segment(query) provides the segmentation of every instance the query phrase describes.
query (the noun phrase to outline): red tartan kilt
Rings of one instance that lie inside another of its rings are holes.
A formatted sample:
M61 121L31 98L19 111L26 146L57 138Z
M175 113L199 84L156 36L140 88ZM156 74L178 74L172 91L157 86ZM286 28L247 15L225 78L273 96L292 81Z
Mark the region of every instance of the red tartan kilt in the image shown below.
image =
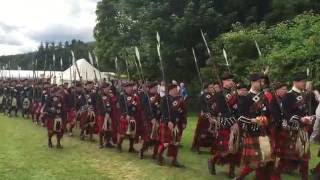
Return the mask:
M218 130L218 134L216 139L215 137L214 144L214 150L218 152L225 152L229 151L229 144L230 134L230 130L228 129L224 130Z
M290 136L290 132L285 130L282 130L279 134L278 140L279 138L278 145L278 155L279 157L284 159L299 160L303 159L307 160L310 159L310 154L306 154L302 157L298 154L301 154L295 149L296 141L292 141L291 137Z
M150 141L150 134L152 130L152 124L149 122L145 122L144 125L144 130L145 128L144 132L143 137L142 137L144 141Z
M70 128L74 128L76 123L76 112L73 110L69 110L67 113L67 123L69 124Z
M261 160L261 153L260 148L259 137L254 137L248 136L243 138L242 151L242 159L243 163L248 164L258 164Z
M201 116L199 116L197 124L196 131L197 131L202 134L206 133L207 132L209 127L210 127L210 123L209 122L205 117Z
M103 129L104 117L105 116L100 115L99 114L96 118L96 124L95 122L96 126L96 133L100 133L104 130L101 129Z
M128 127L128 121L125 116L121 116L119 120L119 124L118 133L121 135L126 135L126 134Z
M167 124L168 123L162 123L164 122L160 123L160 142L163 143L171 143L173 141L172 132L169 128Z
M136 137L140 137L139 136L143 137L145 132L144 132L145 130L144 125L143 121L144 122L142 118L140 118L142 117L138 115L134 117L136 121Z
M52 118L46 117L46 126L48 131L53 131L54 129L54 119ZM63 122L65 121L62 120L61 128L61 132L59 132L63 134L64 130L63 132L65 126Z
M83 111L85 112L81 112L79 119L80 119L80 129L82 129L82 130L86 128L87 123L88 113L87 111Z
M34 114L35 114L38 107L38 104L34 102L33 101L31 108L31 113Z
M36 114L40 115L41 113L42 106L39 105L41 104L38 104L36 109L35 112Z
M156 137L153 138L155 139L151 139L152 127L153 129L152 124L151 122L145 122L145 124L144 128L145 128L143 137L142 137L144 141L148 141L153 140L159 141L160 134L159 130L160 132L159 127L160 129L159 125L157 130L156 130L158 133L157 132L158 136Z

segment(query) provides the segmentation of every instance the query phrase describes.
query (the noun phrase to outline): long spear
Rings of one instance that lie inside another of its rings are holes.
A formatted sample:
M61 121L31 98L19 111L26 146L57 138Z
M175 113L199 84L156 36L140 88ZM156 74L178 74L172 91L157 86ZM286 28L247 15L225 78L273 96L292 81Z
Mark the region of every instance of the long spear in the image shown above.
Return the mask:
M52 66L54 77L56 77L55 69L56 65L56 58L54 53L53 56L53 68Z
M61 79L62 85L64 83L63 80L63 71L62 73L63 67L63 61L61 57L60 59L60 69L61 75Z
M142 78L140 70L137 63L135 59L133 60L134 62L134 64L137 70L139 79L142 80L144 79Z
M118 58L116 56L115 61L115 66L116 72L118 77L120 77L119 70L118 62Z
M92 66L95 67L94 64L92 54L91 56L90 50L88 54L89 54L89 59ZM98 81L97 76L95 69L93 69L95 78L96 83Z
M167 104L167 108L169 120L170 118L170 111L169 102L167 89L166 84L166 82L164 68L163 62L161 54L161 45L160 36L158 32L156 32L157 44L157 50L160 63L160 64L162 75L163 82L165 83L165 92L166 96L165 94Z
M142 75L142 80L145 81L145 79L142 67L140 55L138 47L135 47L135 51L136 57L138 61L140 69L141 77Z
M256 40L254 40L257 51L260 59L262 58L262 55L259 45ZM267 71L269 67L266 67L267 68L262 70L264 73L265 75L265 71ZM265 68L265 62L263 60L263 68Z
M192 50L195 63L196 68L200 82L201 86L201 88L204 88L203 83L203 82L200 71L198 64L198 61L193 47L192 46Z
M44 69L44 79L46 76L45 77L46 73L45 75L46 72L46 67L47 59L47 55L45 55Z
M129 82L130 80L130 76L129 69L128 65L129 66L127 59L125 59L126 69Z
M36 57L35 61L35 65L34 69L35 73L36 83L38 80L38 76L37 72L38 74L37 67L38 61Z
M75 60L75 56L73 51L71 50L73 64L76 68L76 70L78 74L80 81L81 79L81 75L77 64Z
M210 59L213 61L212 55L207 42L203 32L201 29L201 33L203 41L205 45ZM221 86L221 84L222 82L218 74L218 71L216 66L214 62L212 62L212 66L214 74L219 82Z
M225 49L223 47L223 55L226 62L226 65L228 69L229 73L231 73L229 61L228 63L228 57Z
M101 68L98 57L97 57L95 53L94 54L97 65L99 71L100 81L102 81Z

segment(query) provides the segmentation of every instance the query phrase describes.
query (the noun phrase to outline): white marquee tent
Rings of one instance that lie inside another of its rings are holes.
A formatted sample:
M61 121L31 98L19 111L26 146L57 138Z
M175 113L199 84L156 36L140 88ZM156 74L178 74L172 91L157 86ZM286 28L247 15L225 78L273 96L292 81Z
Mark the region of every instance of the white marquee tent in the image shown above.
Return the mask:
M46 71L44 75L44 71L37 71L33 72L32 70L2 70L0 71L0 75L1 77L22 79L24 78L33 79L35 73L37 78L50 78L51 76L51 82L55 81L54 80L54 74L56 78L55 82L59 84L61 83L61 81L62 77L64 82L70 82L74 80L74 77L76 77L76 80L80 80L80 78L75 66L74 64L64 71L56 71L54 72ZM96 75L98 80L100 80L100 71L93 66L87 61L84 59L80 59L76 61L76 63L79 69L80 75L81 76L83 81L87 81L87 80L91 81L95 80L95 73ZM107 78L105 79L113 78L116 74L112 72L101 72L101 78Z
M95 73L96 75L98 80L100 79L99 70L94 67L88 62L84 59L80 59L76 61L79 71L78 73L75 65L73 65L67 69L62 73L63 75L63 79L66 81L70 81L74 80L74 77L76 77L76 80L80 80L79 73L81 74L80 75L84 81L88 80L91 81L95 80ZM104 78L106 77L101 77Z

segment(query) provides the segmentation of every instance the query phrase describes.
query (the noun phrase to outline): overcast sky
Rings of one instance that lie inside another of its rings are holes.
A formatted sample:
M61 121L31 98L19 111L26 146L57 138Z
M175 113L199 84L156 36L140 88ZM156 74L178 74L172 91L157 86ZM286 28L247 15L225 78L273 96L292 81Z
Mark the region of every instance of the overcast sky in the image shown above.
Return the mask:
M56 42L70 40L75 38L86 42L93 40L93 30L96 20L95 12L96 4L99 0L0 0L0 55L17 54L17 53L28 52L36 49L41 41L54 41Z

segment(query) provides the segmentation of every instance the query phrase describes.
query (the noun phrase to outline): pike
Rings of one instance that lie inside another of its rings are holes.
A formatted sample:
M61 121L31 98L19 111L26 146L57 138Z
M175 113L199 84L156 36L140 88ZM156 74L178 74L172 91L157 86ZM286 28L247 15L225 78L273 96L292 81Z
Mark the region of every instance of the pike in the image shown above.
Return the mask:
M215 75L219 83L221 88L223 88L223 86L220 76L218 75L218 71L216 66L214 62L213 62L212 63L212 67ZM209 58L213 61L213 59L211 53L211 52L208 46L206 39L202 30L201 31L202 38L203 40L209 55ZM228 110L231 114L232 112L229 106L227 105ZM236 90L235 92L237 92Z
M130 80L130 76L129 69L128 65L129 66L127 59L125 59L126 69L129 82Z
M254 41L255 43L255 45L258 52L259 57L263 56L262 55L260 48L256 40Z
M254 40L255 44L259 57L260 58L262 58L262 55L259 45L256 40ZM269 67L266 67L265 71L264 69L263 71L265 75L267 71L268 71ZM263 68L265 68L265 65L263 60Z
M20 82L21 78L20 71L21 71L21 67L17 66L18 70L19 75L18 73L19 80Z
M309 98L308 103L308 115L311 116L312 114L312 102L311 98ZM308 66L306 72L307 78L307 82L310 83L311 83L310 74L310 70Z
M95 53L94 54L97 65L99 71L100 81L102 81L101 69L100 65L99 60Z
M73 51L71 49L72 60L73 64L76 68L76 70L78 74L80 81L81 79L81 75L77 64L75 60L75 56ZM76 76L75 79L76 81Z
M138 73L138 76L141 81L143 80L141 74L140 70L137 63L135 59L133 61Z
M162 71L162 79L165 84L165 93L167 108L168 114L169 120L170 118L170 109L168 95L166 84L165 74L164 70L164 66L161 54L161 45L160 36L158 32L156 32L157 44L157 50L160 63L161 73Z
M151 103L150 101L150 97L147 91L146 93L143 87L143 84L146 83L144 76L141 62L140 57L140 55L138 47L135 47L135 54L139 64L141 76L142 78L142 83L141 81L142 85L142 90L145 94L148 100L148 106L150 111L152 111ZM137 68L138 70L139 72L139 68Z
M34 69L35 73L34 71L35 75L36 81L38 80L38 74L37 73L39 72L36 71L38 62L37 57L35 60L35 65Z
M7 63L5 67L6 71L6 74L5 72L6 76L5 76L7 79L9 76L9 75L8 73L8 77L7 77L8 69L8 64Z
M11 78L11 73L10 68L11 70L10 61L9 59L9 64L8 68L9 72L9 78Z
M116 56L115 61L115 67L117 74L118 77L119 75L119 69L118 62L118 58Z
M89 59L92 66L94 67L93 57L92 56L89 50ZM98 81L97 76L95 69L93 69L95 78L96 83ZM100 78L100 80L101 80L101 79Z
M230 63L229 65L227 54L225 49L223 47L223 55L226 62L226 65L228 69L228 72L231 73L230 67Z
M63 67L63 61L61 57L60 60L60 67L61 77L61 81L63 85L63 71L62 73Z
M205 45L210 59L213 61L213 58L207 42L204 34L202 30L201 29L201 33L203 41ZM220 85L222 84L222 82L218 74L218 71L216 66L214 62L212 62L212 64L213 72L217 79Z
M135 47L135 51L136 57L138 61L140 69L141 77L142 75L142 80L145 81L145 79L142 67L140 55L138 47Z
M54 80L56 77L55 69L56 65L56 58L54 53L53 55L53 65L52 70L53 68Z
M47 55L45 55L44 69L44 73L43 71L44 75L44 79L45 78L46 68L46 64L47 60L45 59L47 59Z
M200 71L198 64L198 61L193 47L192 46L192 51L194 59L195 65L197 71L201 86L201 88L204 88L203 82Z

